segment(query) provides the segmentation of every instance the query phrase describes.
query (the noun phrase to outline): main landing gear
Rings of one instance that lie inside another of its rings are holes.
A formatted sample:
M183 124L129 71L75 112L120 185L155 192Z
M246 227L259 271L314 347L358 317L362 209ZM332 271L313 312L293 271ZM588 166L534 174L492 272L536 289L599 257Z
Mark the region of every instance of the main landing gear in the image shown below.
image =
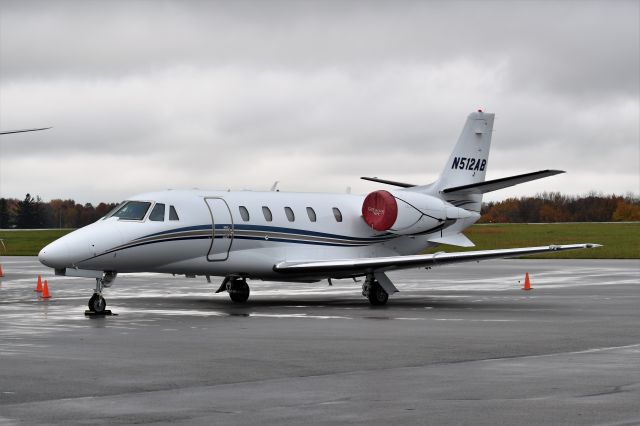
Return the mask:
M363 296L367 297L371 305L376 306L381 306L386 304L388 300L389 296L388 294L379 283L372 274L367 275L366 279L362 287L362 292Z
M88 302L89 314L104 315L110 315L112 311L106 310L106 301L102 295L103 288L107 288L112 285L116 277L117 273L115 272L105 272L102 278L96 278L96 285L94 293L91 297Z
M232 301L238 303L243 303L247 301L249 297L250 293L250 289L247 283L245 278L230 276L226 276L216 293L219 293L223 291L227 291Z

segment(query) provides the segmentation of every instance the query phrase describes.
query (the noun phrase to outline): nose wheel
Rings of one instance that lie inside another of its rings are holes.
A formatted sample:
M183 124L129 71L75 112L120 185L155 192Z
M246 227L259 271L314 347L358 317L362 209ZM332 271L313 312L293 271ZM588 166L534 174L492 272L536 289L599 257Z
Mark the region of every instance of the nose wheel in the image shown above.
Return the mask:
M115 277L115 273L110 274L106 274L103 278L96 278L96 285L94 293L91 297L88 302L88 306L89 310L85 311L85 315L111 315L111 311L106 310L106 301L102 295L102 291L104 287L109 287L112 283Z
M101 294L94 293L88 302L88 307L90 311L95 313L100 314L105 312L106 305L106 301Z

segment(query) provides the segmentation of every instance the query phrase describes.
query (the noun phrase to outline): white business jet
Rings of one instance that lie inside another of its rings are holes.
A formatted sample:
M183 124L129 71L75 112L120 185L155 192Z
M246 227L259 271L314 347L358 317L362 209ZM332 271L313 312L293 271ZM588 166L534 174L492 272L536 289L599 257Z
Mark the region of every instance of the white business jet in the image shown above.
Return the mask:
M437 181L428 185L415 185L374 178L364 179L394 186L400 189L374 191L367 195L327 193L303 193L236 191L172 190L134 195L97 222L62 237L43 248L39 254L39 260L60 275L96 278L96 287L88 308L97 313L104 312L106 304L101 291L113 283L117 273L150 272L205 276L209 282L211 276L225 277L217 292L227 291L234 302L245 302L249 296L248 279L294 282L311 282L330 279L364 277L362 293L374 305L383 305L397 289L386 275L387 271L524 255L565 250L592 248L598 244L578 244L430 254L415 254L439 244L474 246L461 232L480 218L482 193L561 173L556 170L544 170L485 182L494 115L478 111L469 115L454 150Z

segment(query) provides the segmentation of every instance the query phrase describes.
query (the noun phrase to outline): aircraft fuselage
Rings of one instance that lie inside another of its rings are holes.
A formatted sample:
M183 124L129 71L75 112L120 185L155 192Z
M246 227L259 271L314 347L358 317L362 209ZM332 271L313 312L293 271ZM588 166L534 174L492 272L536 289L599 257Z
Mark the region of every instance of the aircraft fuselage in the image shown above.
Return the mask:
M364 196L348 194L235 191L168 191L137 195L129 200L151 203L142 220L125 220L115 217L107 217L68 235L44 249L40 256L44 264L55 268L76 267L80 269L127 272L157 272L178 274L224 276L233 275L263 279L292 279L273 270L274 263L286 261L363 258L415 254L431 245L426 235L407 236L373 230L362 219L362 207ZM162 203L166 206L163 220L149 220L154 205ZM179 220L170 220L169 213L170 205L175 209ZM304 280L320 279L328 276L298 277ZM433 228L441 228L439 220ZM466 220L467 227L474 222Z

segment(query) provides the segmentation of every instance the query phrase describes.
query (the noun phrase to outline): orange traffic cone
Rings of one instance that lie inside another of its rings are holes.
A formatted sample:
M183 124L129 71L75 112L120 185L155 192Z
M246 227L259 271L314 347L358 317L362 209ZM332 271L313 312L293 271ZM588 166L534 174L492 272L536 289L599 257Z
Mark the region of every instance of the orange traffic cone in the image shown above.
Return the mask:
M530 283L529 275L527 271L525 278L524 287L521 289L527 291L532 289Z
M47 280L45 280L42 294L42 298L49 298L51 297L49 293L48 284Z
M35 291L41 293L43 290L42 282L41 277L42 276L38 275L37 286Z
M4 273L1 263L0 266L0 278L4 277Z

